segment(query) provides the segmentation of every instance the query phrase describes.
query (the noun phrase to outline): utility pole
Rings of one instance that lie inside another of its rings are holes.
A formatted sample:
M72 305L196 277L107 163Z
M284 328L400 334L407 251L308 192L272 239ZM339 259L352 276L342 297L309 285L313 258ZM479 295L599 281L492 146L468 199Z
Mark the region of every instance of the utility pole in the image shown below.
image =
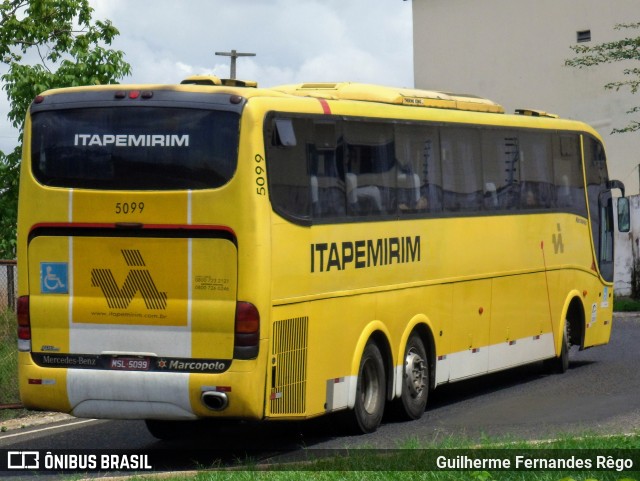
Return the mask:
M238 57L251 56L256 56L256 53L240 53L235 50L231 50L231 52L215 52L215 55L222 56L227 56L231 57L230 74L230 79L236 79L236 61Z

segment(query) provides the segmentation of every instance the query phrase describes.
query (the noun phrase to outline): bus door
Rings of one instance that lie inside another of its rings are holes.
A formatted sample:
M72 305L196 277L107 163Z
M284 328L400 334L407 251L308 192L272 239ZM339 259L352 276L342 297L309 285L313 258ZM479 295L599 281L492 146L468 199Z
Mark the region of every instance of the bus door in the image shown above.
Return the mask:
M613 203L611 191L609 186L605 155L603 146L596 139L589 137L584 137L585 166L589 207L595 255L599 270L605 281L613 282L614 247L613 242Z

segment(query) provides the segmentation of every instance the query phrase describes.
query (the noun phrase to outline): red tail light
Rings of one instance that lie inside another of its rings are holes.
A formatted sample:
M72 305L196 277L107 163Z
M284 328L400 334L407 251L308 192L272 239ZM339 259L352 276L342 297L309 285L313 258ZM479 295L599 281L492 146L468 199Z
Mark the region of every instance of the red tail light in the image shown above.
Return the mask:
M27 351L31 350L31 332L30 319L29 296L22 296L18 298L17 305L18 338L18 347L20 351Z
M260 333L260 316L256 307L252 304L248 302L238 301L236 307L235 328L234 339L234 358L241 359L252 359L258 356Z

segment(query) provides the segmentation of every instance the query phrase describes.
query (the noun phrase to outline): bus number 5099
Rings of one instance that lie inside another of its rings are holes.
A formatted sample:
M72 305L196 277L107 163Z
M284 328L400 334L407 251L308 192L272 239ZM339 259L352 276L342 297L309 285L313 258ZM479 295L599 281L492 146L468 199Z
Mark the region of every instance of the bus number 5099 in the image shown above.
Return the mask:
M118 202L115 206L115 214L122 214L126 215L129 214L142 213L145 206L144 202Z
M264 175L265 171L264 167L260 164L265 160L259 153L255 157L256 167L255 165L256 181L256 191L258 195L266 195L266 190L265 183L266 183Z

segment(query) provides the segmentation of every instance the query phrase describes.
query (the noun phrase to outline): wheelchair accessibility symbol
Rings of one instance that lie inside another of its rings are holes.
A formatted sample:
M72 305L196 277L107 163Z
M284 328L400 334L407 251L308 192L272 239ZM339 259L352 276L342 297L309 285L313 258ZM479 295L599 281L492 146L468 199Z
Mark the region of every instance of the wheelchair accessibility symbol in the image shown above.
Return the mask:
M64 294L68 293L68 264L59 262L42 262L40 270L41 282L41 294Z

